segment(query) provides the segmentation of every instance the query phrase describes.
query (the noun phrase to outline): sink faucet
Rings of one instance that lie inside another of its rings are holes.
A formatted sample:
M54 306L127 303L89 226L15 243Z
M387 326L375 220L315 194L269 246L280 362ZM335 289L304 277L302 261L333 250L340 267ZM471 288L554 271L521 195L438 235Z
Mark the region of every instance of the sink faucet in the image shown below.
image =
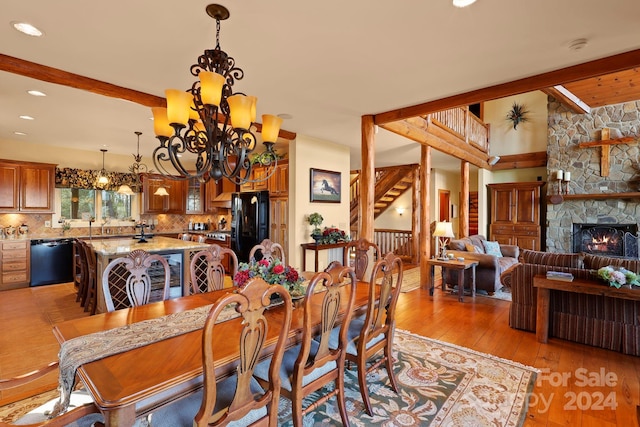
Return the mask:
M107 225L110 221L110 219L108 218L103 218L101 224L101 234L103 235L105 234L104 229L105 225Z

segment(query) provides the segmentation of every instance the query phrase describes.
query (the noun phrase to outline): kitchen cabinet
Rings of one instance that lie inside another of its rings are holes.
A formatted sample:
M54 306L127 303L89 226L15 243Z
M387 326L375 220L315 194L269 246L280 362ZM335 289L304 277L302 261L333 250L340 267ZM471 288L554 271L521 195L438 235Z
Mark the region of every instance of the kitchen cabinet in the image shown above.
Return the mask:
M55 181L55 164L49 164L0 160L0 212L52 213L54 209L53 205Z
M268 189L271 197L281 197L288 196L289 171L288 164L288 159L279 162L277 167L273 174L269 178L268 185Z
M143 214L156 214L167 213L184 214L186 207L186 193L187 181L172 180L158 175L150 175L143 180ZM170 196L161 196L153 194L161 186L165 187Z
M187 214L201 214L204 212L205 194L205 184L201 182L197 179L191 179L187 181L186 201L186 205L185 209Z
M271 196L279 197L280 196L288 196L288 159L279 160L276 170L266 179L268 168L264 167L253 167L250 180L255 182L248 182L240 186L240 192L253 191L259 191L268 190Z
M29 240L6 240L0 242L0 267L1 271L0 278L0 290L5 290L25 287L29 287L30 273Z
M545 182L537 181L535 182L528 182L489 184L491 203L490 239L503 244L518 245L521 249L542 250L542 229L541 225L543 221L541 205L541 188Z
M285 254L285 259L288 259L288 213L289 203L288 198L284 197L278 198L270 198L269 205L270 209L269 218L270 223L269 226L269 237L273 242L278 243L283 247Z

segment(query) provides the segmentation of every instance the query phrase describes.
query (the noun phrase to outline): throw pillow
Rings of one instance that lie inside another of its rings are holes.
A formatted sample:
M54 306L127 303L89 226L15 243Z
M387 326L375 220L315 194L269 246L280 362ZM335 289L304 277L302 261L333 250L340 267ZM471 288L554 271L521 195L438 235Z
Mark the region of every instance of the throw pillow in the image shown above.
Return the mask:
M499 243L495 241L482 241L485 251L486 254L491 255L498 257L502 257L503 256L500 249Z
M477 247L475 245L468 243L464 245L467 252L474 253L478 253Z

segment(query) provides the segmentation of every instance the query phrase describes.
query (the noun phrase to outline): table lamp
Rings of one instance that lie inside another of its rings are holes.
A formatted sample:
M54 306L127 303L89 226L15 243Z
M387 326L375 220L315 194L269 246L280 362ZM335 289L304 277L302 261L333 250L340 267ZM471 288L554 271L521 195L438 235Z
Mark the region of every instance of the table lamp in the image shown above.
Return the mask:
M433 236L438 238L439 243L440 247L440 256L437 258L443 260L448 259L446 255L446 246L450 238L456 237L453 232L452 225L450 222L437 222L436 225L435 231L433 232Z

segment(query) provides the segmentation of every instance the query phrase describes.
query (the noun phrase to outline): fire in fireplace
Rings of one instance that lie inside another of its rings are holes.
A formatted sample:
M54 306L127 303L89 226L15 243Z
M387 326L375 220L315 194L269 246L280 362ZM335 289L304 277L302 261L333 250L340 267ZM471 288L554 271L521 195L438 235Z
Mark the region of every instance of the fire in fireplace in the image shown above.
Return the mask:
M638 258L638 228L637 224L595 224L573 223L573 245L572 249L574 253L578 253L582 252L590 254L623 257Z

